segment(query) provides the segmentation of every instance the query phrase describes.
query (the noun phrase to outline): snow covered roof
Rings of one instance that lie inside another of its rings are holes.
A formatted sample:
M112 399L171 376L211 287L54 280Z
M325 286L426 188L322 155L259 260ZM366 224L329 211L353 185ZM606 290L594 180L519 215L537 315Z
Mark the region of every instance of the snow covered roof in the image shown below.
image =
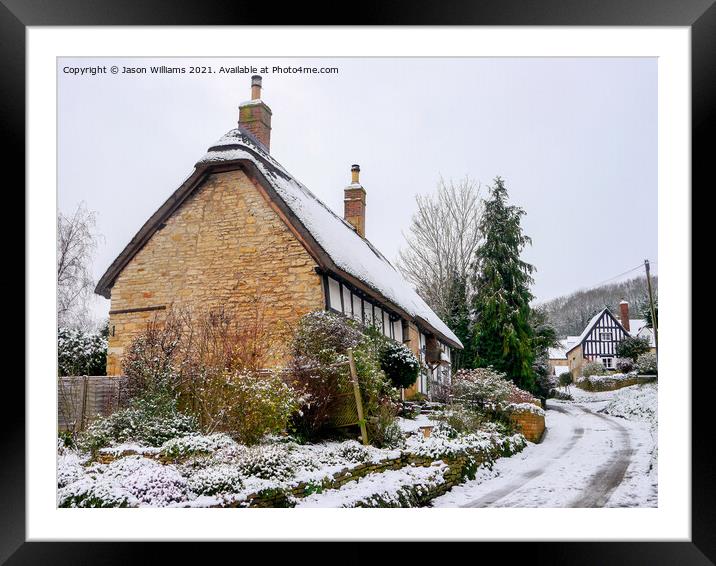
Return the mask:
M605 312L610 309L605 308L600 311L592 317L586 325L582 333L576 338L574 343L569 346L567 352L574 348L576 346L582 343L591 330L592 328Z
M576 342L578 337L574 336L567 336L567 338L560 340L557 347L551 348L548 349L548 355L549 359L567 359L566 353L574 346Z
M309 239L313 240L327 256L325 268L356 279L364 284L378 298L397 307L413 318L419 326L433 332L440 338L455 347L462 348L462 344L457 337L423 300L388 260L366 239L357 234L353 226L335 213L307 188L294 178L249 134L238 128L230 131L217 141L197 163L194 172L148 221L102 277L95 291L107 297L115 279L131 258L151 236L162 221L170 215L192 191L211 167L230 165L249 165L258 172L257 178L266 182L293 215L292 221L298 221Z

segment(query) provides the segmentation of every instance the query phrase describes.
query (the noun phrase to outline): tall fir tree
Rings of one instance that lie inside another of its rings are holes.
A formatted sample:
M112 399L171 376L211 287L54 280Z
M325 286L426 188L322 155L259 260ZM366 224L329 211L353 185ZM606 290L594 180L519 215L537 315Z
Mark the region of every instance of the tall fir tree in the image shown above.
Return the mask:
M534 353L530 320L531 309L529 304L533 297L530 291L534 267L520 259L523 248L532 240L522 232L521 217L526 213L519 207L508 204L508 193L502 178L496 177L490 189L479 228L483 240L476 252L472 268L472 278L474 293L472 300L473 320L471 335L475 356L473 365L477 367L491 366L498 371L503 372L520 387L531 391L535 390L535 374L533 369Z

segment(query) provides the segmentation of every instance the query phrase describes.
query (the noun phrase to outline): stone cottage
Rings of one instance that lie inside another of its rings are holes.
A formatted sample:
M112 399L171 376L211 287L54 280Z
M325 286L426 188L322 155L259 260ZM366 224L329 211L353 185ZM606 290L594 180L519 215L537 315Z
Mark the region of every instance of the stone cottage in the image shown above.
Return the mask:
M261 76L252 76L252 99L240 105L238 126L219 139L196 164L190 176L145 223L100 279L95 292L111 300L107 375L119 375L125 349L150 320L173 306L209 308L218 307L240 319L255 307L257 294L263 299L265 321L290 328L307 312L323 309L334 310L367 325L374 325L390 338L406 344L426 366L419 381L410 393L426 392L430 380L450 380L450 350L463 345L365 235L366 189L360 184L360 166L351 166L351 182L344 190L344 216L337 215L290 174L270 154L272 111L261 98Z

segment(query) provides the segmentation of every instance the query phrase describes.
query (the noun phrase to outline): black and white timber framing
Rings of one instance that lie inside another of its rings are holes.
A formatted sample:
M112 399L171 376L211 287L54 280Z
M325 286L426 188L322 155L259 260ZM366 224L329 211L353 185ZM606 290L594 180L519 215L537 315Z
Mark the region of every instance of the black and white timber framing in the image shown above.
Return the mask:
M581 342L583 357L592 360L596 358L612 357L616 357L618 344L630 335L608 309L604 309L601 314L592 324L591 329L588 329Z

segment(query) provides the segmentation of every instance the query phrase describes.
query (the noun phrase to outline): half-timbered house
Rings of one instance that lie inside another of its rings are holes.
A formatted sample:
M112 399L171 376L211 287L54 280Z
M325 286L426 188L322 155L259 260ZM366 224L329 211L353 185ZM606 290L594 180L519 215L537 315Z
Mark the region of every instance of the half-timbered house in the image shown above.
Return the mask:
M628 302L620 301L620 318L615 317L607 307L592 317L579 336L568 336L559 343L558 347L549 350L549 361L554 373L558 375L565 371L571 371L573 375L578 375L581 371L582 366L589 361L600 361L606 369L615 369L617 360L617 350L619 343L629 336L640 337L649 340L652 352L655 348L653 332L647 325L646 321L642 319L630 319Z
M120 373L123 353L151 317L160 316L172 306L210 308L218 307L239 318L255 309L258 296L265 308L263 316L266 323L289 330L307 312L324 309L339 312L365 325L377 326L388 337L405 344L424 362L425 373L410 393L425 392L430 379L449 379L450 348L462 348L460 341L365 235L366 190L360 183L360 166L351 166L351 183L344 189L344 216L337 215L279 164L270 153L272 111L261 98L261 77L255 75L252 79L252 99L239 106L239 124L211 146L194 167L193 172L140 229L99 280L95 292L111 300L107 372L111 375ZM285 359L286 352L279 352L273 362L278 365Z

